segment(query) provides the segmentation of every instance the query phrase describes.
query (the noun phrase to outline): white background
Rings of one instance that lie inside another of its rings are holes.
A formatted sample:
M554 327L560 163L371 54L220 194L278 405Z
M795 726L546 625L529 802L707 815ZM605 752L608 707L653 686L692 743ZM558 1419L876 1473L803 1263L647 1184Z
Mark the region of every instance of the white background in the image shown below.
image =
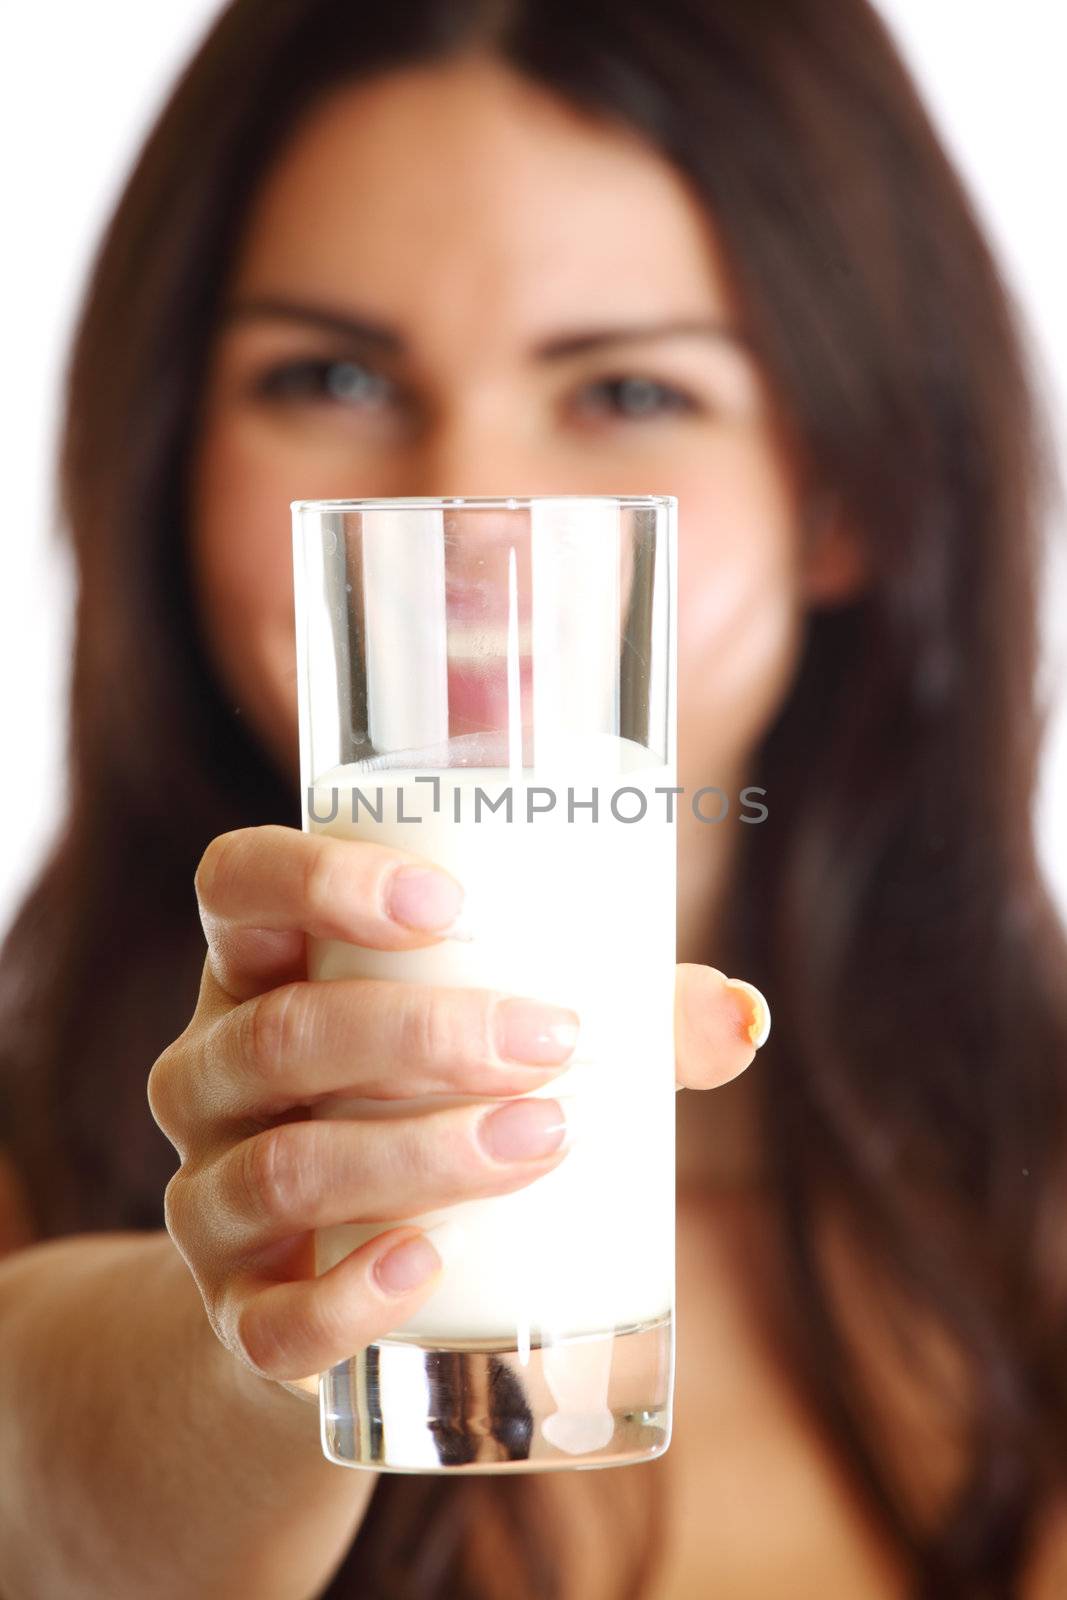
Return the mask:
M69 575L56 554L52 481L55 422L68 333L97 235L144 131L177 69L217 8L217 0L46 0L19 8L8 21L0 77L0 126L7 241L0 269L3 366L1 436L5 442L6 513L0 594L0 734L4 756L0 803L0 926L4 927L36 866L50 829L49 808L40 801L61 786L69 632ZM1067 36L1067 8L1049 0L884 0L882 8L895 29L972 190L1030 323L1053 411L1062 462L1067 456L1067 234L1061 224L1062 160L1067 134L1061 67ZM1054 719L1038 815L1039 835L1050 876L1067 905L1067 713L1064 707ZM1050 629L1050 676L1062 703L1067 670L1062 622ZM1067 612L1067 583L1051 587L1050 615Z

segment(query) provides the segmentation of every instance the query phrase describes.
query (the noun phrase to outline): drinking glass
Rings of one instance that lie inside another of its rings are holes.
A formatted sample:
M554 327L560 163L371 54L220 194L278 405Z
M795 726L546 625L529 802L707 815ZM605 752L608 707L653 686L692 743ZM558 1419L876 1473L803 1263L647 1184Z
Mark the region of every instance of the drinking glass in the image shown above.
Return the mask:
M564 1071L532 1092L564 1103L573 1139L558 1166L511 1193L459 1202L427 1213L321 1229L315 1239L319 1273L389 1226L454 1224L439 1282L415 1314L320 1377L322 1445L331 1461L387 1471L511 1472L616 1466L659 1456L669 1447L674 1366L674 1038L676 819L676 501L670 496L295 501L293 509L303 829L398 847L446 867L467 891L459 930L422 949L396 952L308 938L309 979L363 978L478 987L571 1007L580 1015L578 1044ZM404 1060L395 1060L397 1096L374 1100L335 1096L316 1115L384 1119L472 1101L476 1096L404 1097Z

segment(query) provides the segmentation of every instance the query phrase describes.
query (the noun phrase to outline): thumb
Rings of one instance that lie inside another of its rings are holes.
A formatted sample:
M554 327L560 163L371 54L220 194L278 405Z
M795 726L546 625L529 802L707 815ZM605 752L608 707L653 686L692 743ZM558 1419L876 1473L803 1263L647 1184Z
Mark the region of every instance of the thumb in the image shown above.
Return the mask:
M715 968L687 962L676 967L675 1031L677 1087L707 1090L730 1081L751 1064L757 1049L765 1043L770 1031L770 1008L760 991L743 980L729 979Z

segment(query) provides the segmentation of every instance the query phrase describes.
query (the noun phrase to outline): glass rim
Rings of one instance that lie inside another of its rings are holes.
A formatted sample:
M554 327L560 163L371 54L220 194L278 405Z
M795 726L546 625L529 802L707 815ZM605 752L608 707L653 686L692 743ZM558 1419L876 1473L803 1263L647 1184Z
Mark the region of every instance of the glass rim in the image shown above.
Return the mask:
M342 513L384 510L467 509L526 510L538 505L609 505L628 509L660 507L670 508L677 506L677 496L663 495L543 494L530 496L484 497L381 497L341 499L307 499L290 501L290 511L296 515L307 512Z

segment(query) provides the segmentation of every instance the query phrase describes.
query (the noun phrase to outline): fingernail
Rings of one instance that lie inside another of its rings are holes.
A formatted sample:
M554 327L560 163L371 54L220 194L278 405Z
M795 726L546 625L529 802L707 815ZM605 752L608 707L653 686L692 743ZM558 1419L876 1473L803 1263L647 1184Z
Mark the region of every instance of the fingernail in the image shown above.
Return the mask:
M445 931L456 921L464 899L463 887L446 873L430 868L407 866L397 869L389 878L386 890L386 910L391 919L410 929L421 931Z
M505 1059L535 1065L559 1065L571 1055L578 1037L579 1018L573 1010L516 997L499 1001L494 1009L493 1022L494 1043L498 1054Z
M454 1219L447 1219L424 1229L424 1237L431 1241L446 1270L452 1266L462 1252L469 1238L469 1228Z
M553 1154L569 1146L571 1132L563 1105L558 1100L538 1097L528 1097L510 1101L483 1116L477 1126L478 1137L484 1149L495 1161L508 1161L537 1158Z
M757 1049L765 1044L769 1036L771 1028L771 1015L768 1003L760 990L750 983L740 979L726 979L727 987L739 992L747 997L748 1020L745 1025L745 1033L750 1043Z
M375 1264L375 1274L381 1286L391 1293L403 1293L426 1282L439 1270L449 1268L459 1256L468 1237L468 1229L453 1219L446 1219L396 1246Z

